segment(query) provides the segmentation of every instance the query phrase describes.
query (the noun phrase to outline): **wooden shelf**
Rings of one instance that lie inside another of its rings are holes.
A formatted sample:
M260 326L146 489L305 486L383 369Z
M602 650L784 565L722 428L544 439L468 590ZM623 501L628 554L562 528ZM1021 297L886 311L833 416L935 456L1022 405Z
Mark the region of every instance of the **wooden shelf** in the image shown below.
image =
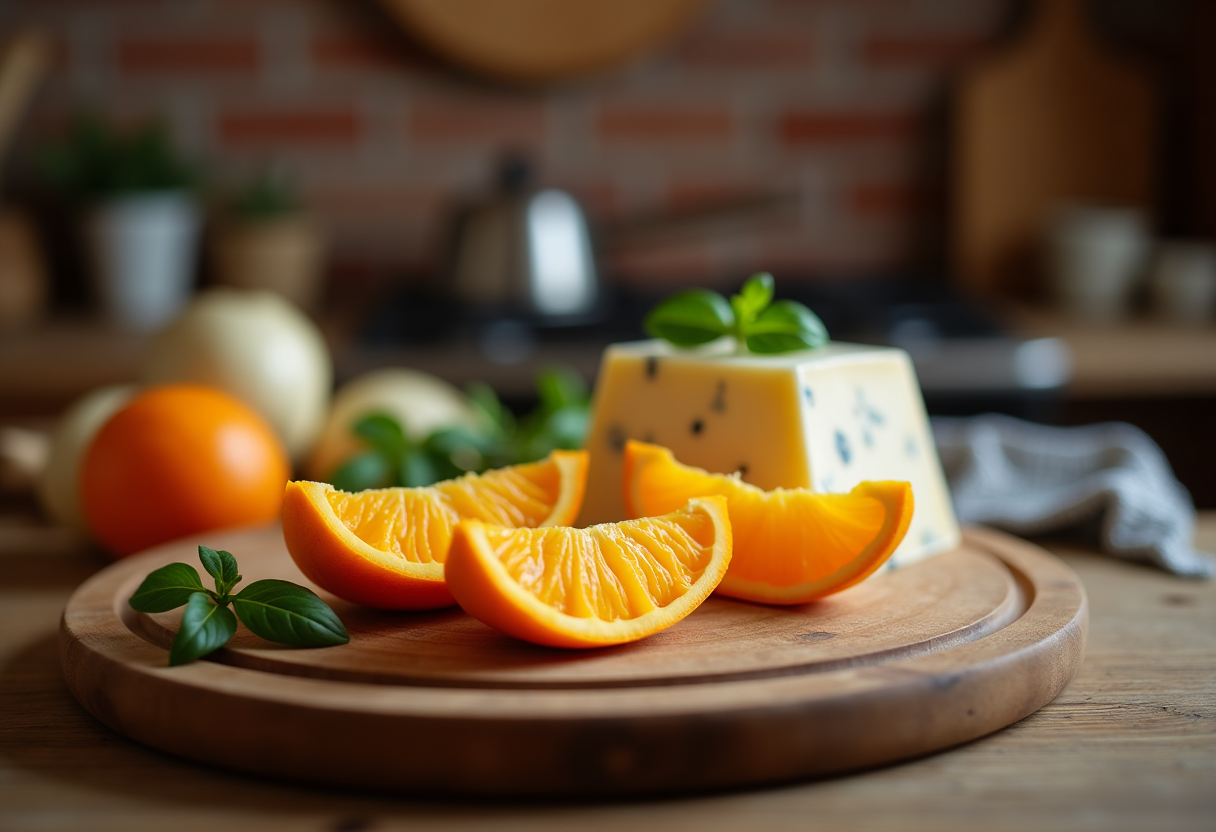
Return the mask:
M1188 327L1152 319L1135 319L1112 325L1087 324L1069 320L1053 313L1020 307L1008 313L1008 321L1015 334L1026 337L1055 337L1064 340L1073 356L1073 378L1067 389L1069 398L1086 399L1216 395L1216 326Z
M1068 398L1083 400L1216 395L1216 326L1187 328L1151 320L1135 320L1107 327L1077 323L1043 311L1022 308L1009 311L1008 320L1014 335L1026 337L1058 337L1066 343L1074 361L1073 378L1067 389ZM78 396L101 385L136 381L151 341L149 335L117 331L87 320L62 320L29 331L0 335L0 413L36 411L54 412ZM525 360L512 364L495 363L474 345L434 347L369 348L358 344L339 344L334 351L339 379L382 366L406 366L429 372L461 385L478 378L496 386L505 397L530 396L536 372L546 366L564 362L591 378L597 370L600 351L595 345L541 345Z

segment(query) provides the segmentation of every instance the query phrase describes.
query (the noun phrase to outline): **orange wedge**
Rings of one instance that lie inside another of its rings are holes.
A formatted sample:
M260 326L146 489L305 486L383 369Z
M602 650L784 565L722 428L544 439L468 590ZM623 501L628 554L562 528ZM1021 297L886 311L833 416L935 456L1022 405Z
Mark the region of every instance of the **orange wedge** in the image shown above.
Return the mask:
M687 505L666 515L584 528L507 529L464 520L456 527L446 567L449 589L466 612L492 627L523 640L556 647L596 647L635 641L670 627L693 611L716 588L731 561L731 533L725 498L713 496L689 501Z
M769 604L800 604L846 589L867 577L885 563L905 536L915 506L909 482L863 482L847 494L819 494L803 488L766 491L742 481L737 475L716 474L679 463L668 448L632 440L626 443L623 474L624 502L633 517L662 514L693 497L712 493L727 497L735 548L730 568L717 590L722 595Z
M544 460L464 476L420 488L386 488L346 494L325 483L294 481L287 484L282 513L283 534L290 554L303 573L318 586L345 600L380 609L432 609L456 603L445 584L444 565L456 523L471 518L506 527L534 527L571 524L580 509L585 486L588 456L582 451L555 451Z

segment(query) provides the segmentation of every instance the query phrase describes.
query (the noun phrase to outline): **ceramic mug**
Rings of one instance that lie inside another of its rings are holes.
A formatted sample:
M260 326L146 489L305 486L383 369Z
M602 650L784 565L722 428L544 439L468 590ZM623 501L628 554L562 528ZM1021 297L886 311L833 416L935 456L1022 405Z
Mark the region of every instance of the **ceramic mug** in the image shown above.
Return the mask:
M1155 311L1163 317L1176 322L1192 325L1201 325L1212 319L1216 311L1216 244L1186 241L1163 243L1156 256L1149 283L1150 293Z
M1142 212L1132 209L1075 205L1059 208L1052 214L1047 231L1046 261L1055 302L1069 317L1098 322L1119 320L1126 313L1131 296L1141 275L1149 247L1147 222Z

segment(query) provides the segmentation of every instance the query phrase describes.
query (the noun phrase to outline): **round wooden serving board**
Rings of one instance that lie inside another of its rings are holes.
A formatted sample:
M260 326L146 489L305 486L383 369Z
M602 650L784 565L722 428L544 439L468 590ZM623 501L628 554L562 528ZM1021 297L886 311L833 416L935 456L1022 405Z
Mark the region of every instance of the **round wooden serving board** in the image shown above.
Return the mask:
M431 794L523 796L614 796L697 791L789 780L855 769L937 751L991 733L1034 712L1060 693L1082 662L1087 622L1086 594L1076 575L1046 551L998 532L972 529L959 549L812 604L784 609L713 598L673 628L630 646L568 652L518 642L455 610L425 613L383 613L355 607L322 593L352 633L349 645L322 649L282 649L241 630L229 646L196 663L169 669L166 655L180 614L136 614L125 603L148 571L175 560L198 566L195 541L167 545L115 564L83 584L70 599L62 621L61 656L67 684L81 704L102 722L134 740L182 756L256 774L320 783ZM209 534L205 544L234 552L247 582L271 576L308 584L289 558L277 527Z

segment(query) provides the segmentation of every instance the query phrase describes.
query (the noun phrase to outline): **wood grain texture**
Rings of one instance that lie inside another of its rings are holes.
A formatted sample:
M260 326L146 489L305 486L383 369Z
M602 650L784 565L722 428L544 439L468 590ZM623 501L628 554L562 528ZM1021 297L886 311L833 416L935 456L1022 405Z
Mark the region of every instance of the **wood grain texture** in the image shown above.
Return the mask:
M968 71L959 86L954 115L953 267L962 284L983 294L1026 293L1037 272L1036 248L1051 208L1062 201L1125 205L1152 211L1156 187L1154 171L1155 103L1148 81L1137 69L1113 57L1094 39L1085 23L1083 0L1037 0L1029 32L1014 44Z
M575 4L562 0L380 0L405 27L440 54L462 67L497 79L518 82L552 81L605 68L624 60L671 35L703 6L703 0L581 0Z
M1185 581L1059 541L1045 544L1081 576L1090 601L1091 623L1085 661L1067 691L1033 715L998 733L942 754L826 780L664 801L624 802L476 802L373 796L356 791L306 788L183 761L128 740L85 713L65 687L57 653L57 624L74 588L106 564L104 558L35 518L31 509L10 511L0 502L0 828L17 832L41 829L138 832L232 829L402 832L406 830L579 830L693 829L709 832L754 828L783 832L813 828L921 832L1057 830L1107 832L1209 830L1216 806L1216 581ZM1199 547L1216 552L1216 512L1201 515ZM401 754L427 753L412 743Z
M742 786L834 773L941 750L1003 728L1052 701L1074 675L1083 653L1087 617L1084 590L1069 569L1039 549L995 532L974 530L958 551L871 581L829 600L789 609L714 599L671 629L635 644L589 651L561 651L516 642L455 611L421 614L376 614L330 599L353 634L349 646L288 651L246 635L210 660L168 669L165 651L178 624L174 615L143 616L125 603L147 571L169 562L193 560L194 545L175 544L117 564L84 584L64 609L61 656L68 686L88 711L121 733L156 748L248 772L313 782L430 794L564 796L660 794ZM272 575L300 581L276 527L222 535L217 544L238 553L247 581ZM402 756L399 749L419 745L429 750L424 756Z

